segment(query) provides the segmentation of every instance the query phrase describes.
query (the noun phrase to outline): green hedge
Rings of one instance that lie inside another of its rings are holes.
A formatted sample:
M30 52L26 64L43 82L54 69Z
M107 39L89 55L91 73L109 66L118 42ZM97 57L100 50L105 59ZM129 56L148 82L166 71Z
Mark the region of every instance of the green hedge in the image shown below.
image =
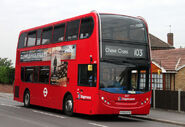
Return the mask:
M13 68L2 66L0 66L0 83L3 84L13 84L14 78L15 69Z
M12 64L11 60L9 60L6 58L0 58L0 83L3 84L13 84L14 80L15 70L16 69L11 66Z

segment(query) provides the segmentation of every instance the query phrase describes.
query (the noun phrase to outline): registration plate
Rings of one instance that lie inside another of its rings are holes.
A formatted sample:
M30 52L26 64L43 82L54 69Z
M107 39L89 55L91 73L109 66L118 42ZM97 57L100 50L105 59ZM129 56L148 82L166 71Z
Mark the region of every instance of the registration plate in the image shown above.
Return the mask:
M119 114L122 115L131 115L131 111L120 111Z

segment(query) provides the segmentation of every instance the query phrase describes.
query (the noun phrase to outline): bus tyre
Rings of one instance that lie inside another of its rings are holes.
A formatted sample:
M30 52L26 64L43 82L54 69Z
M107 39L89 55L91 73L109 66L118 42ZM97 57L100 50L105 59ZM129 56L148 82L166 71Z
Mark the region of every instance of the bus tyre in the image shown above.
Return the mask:
M69 116L72 116L73 114L73 99L71 95L69 95L65 98L64 105L64 113Z
M24 106L26 107L30 107L30 92L28 91L26 91L24 95Z

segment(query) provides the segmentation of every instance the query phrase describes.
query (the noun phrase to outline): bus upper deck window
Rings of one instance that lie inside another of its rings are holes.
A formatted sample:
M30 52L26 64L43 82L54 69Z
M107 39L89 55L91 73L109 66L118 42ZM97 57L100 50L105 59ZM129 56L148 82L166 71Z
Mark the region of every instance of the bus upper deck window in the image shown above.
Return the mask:
M89 18L84 18L81 20L80 35L80 39L89 38L91 35L93 31L94 23L92 17L87 17Z
M33 32L29 32L28 35L27 45L28 47L33 46L35 46L36 38L36 31L31 31Z
M41 43L41 34L42 30L40 29L38 30L37 31L37 36L36 45L40 45Z
M54 26L53 39L53 43L55 43L64 41L64 36L65 28L65 24L62 24Z
M24 47L26 43L25 43L27 38L25 37L27 37L27 33L21 33L20 38L19 36L19 41L18 48L23 48Z
M65 40L68 41L77 40L78 39L78 35L79 29L80 20L77 20L69 22L67 24L66 32L66 36Z
M47 27L49 28L44 28L42 34L42 45L47 44L49 44L52 38L52 27Z

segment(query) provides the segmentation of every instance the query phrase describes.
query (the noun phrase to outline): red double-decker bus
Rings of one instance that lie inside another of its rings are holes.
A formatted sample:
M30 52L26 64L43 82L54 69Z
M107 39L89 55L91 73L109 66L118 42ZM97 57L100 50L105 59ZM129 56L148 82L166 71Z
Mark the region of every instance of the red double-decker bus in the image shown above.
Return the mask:
M150 57L150 49L148 35L148 30L146 22L141 18L122 15L108 14L92 12L87 14L64 20L33 28L21 31L17 48L14 90L14 100L24 103L24 106L37 105L62 110L68 115L72 115L74 113L79 113L92 115L99 114L149 114L151 94L150 77L150 66L151 62Z

